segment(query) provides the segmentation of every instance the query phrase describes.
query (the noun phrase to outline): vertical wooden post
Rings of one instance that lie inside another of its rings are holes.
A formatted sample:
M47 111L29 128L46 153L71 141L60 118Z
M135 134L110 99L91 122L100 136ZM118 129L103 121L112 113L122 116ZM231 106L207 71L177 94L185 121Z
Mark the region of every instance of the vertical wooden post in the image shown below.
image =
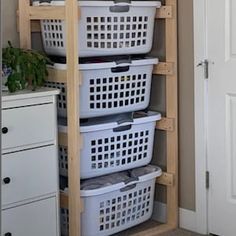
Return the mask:
M68 157L69 169L68 174L69 180L69 236L80 236L80 169L80 146L79 111L78 107L79 99L79 89L78 56L78 5L77 0L66 0L66 15L65 19L66 23L66 32L67 68L67 105L68 132Z
M173 75L167 75L166 84L166 105L167 109L166 114L168 118L174 118L174 126L175 128L173 132L167 132L167 172L175 174L175 181L174 186L167 186L167 223L174 227L178 227L178 128L177 130L178 124L178 84L177 77L178 79L177 70L177 0L166 0L166 5L172 6L173 12L173 18L166 18L166 61L174 63L174 71Z
M21 48L30 49L31 47L31 30L30 17L29 12L30 0L20 0L18 1L19 9L19 30L20 42L20 46Z

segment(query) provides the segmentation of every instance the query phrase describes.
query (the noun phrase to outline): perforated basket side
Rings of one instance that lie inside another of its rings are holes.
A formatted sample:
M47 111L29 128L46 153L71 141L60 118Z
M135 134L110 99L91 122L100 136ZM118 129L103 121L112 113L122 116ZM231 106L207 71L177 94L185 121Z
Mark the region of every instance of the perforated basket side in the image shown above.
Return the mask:
M60 93L57 97L57 111L59 116L62 117L66 117L67 115L67 103L66 96L67 96L65 84L63 83L47 81L45 81L45 87L54 88L60 89Z
M115 191L100 195L91 197L83 197L84 206L84 210L81 216L82 230L82 235L91 236L97 235L100 236L113 234L134 226L139 224L147 220L151 217L153 209L154 194L155 188L155 178L147 181L135 184L129 186ZM63 208L61 211L61 231L63 236L68 235L68 217L69 213L68 209ZM93 224L89 223L93 221Z
M61 208L60 211L60 219L61 235L64 236L68 236L69 234L69 210L64 208Z
M150 93L152 74L153 65L137 66L120 66L106 69L90 70L82 70L83 83L80 87L80 118L86 118L102 116L140 110L144 109L148 106L150 98ZM59 116L66 117L67 115L67 106L66 99L67 91L64 83L60 83L47 81L45 86L61 89L61 93L58 97L57 103L58 105L58 112Z
M156 7L152 7L144 6L142 7L128 6L128 11L121 12L111 11L111 7L103 7L81 6L81 19L78 26L79 30L79 55L82 57L111 55L134 54L146 53L151 50L153 36L154 20L156 9ZM65 22L61 20L41 20L41 28L44 47L47 54L65 56L66 52L65 47L66 43L65 30Z
M109 193L92 197L87 197L83 198L84 202L84 211L82 214L82 235L90 236L95 235L110 235L128 228L141 223L147 220L151 217L153 206L153 202L155 186L155 179L131 185L127 188L120 189ZM93 222L93 225L89 224L89 222Z
M59 153L58 151L59 159L59 171L60 175L67 177L68 175L68 148L60 145L59 143Z
M85 133L82 133L84 142L83 148L81 151L81 169L80 171L82 179L86 178L90 178L120 171L146 165L151 162L153 146L155 126L155 122L148 122L148 123L121 127L117 129L113 129L103 130ZM67 147L63 147L59 145L59 158L60 174L67 177L67 171L68 167L67 162Z
M106 115L140 110L144 109L148 106L150 98L150 93L152 74L153 65L146 65L144 66L119 66L112 68L108 69L94 70L96 71L89 70L85 70L83 73L84 78L89 78L85 81L84 79L83 89L81 92L81 99L84 101L81 104L81 114L86 117L87 116L93 117L106 114Z

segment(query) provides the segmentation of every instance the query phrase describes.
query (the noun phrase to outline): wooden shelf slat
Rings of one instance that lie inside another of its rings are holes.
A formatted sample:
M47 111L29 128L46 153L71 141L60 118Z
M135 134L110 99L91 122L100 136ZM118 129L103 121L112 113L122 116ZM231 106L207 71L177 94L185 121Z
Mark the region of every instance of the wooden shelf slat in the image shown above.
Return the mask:
M33 20L41 20L46 19L51 20L49 19L56 20L54 19L60 20L64 20L65 18L65 7L63 6L30 6L29 9L30 19Z
M158 64L154 66L153 73L153 74L162 75L173 75L174 73L174 63L170 62L159 62Z
M60 207L66 209L70 208L69 207L69 199L68 194L64 193L65 192L60 192ZM82 213L84 211L84 207L83 200L84 199L80 198L80 206L81 204L80 212Z
M158 121L156 125L156 129L162 130L169 131L173 132L175 129L175 119L171 118L168 118L164 117L159 121Z
M172 13L173 9L172 6L167 6L167 5L165 6L161 6L161 8L157 9L156 16L157 19L165 19L172 18L173 16L173 11Z
M174 174L169 173L165 172L163 172L161 176L157 178L156 183L167 186L173 186L175 183L174 178Z
M31 26L31 31L32 33L36 33L41 32L41 28L40 21L38 20L31 20L30 24ZM17 32L19 32L19 18L18 16L16 22Z
M58 132L58 144L64 147L68 147L68 135L66 133ZM83 138L81 134L80 137L80 144L79 142L80 146L80 149L84 148L83 147Z
M68 145L68 138L67 134L59 132L58 135L58 143L60 146L67 147Z
M68 200L68 195L62 192L60 192L60 207L66 209L68 209L69 205Z
M60 70L52 68L48 68L48 77L46 79L47 81L54 82L65 83L66 85L67 81L67 71L65 70Z
M48 68L48 78L47 76L46 81L53 82L64 83L66 87L67 81L68 83L67 78L67 70L63 70L51 68ZM79 77L78 75L77 84L78 82L77 86L80 86L82 83L82 76L80 71L78 71Z

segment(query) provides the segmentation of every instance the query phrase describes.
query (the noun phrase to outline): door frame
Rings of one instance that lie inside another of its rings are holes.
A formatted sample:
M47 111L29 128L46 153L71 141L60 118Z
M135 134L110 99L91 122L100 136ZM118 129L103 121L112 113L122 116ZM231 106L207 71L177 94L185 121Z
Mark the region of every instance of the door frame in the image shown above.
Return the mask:
M207 0L193 0L194 24L194 96L195 130L195 185L196 207L196 228L199 233L204 234L208 234L208 195L206 187L207 156L207 82L204 78L204 72L202 67L196 66L205 59L208 59L207 50L207 34L206 30L207 22L207 3L206 5Z

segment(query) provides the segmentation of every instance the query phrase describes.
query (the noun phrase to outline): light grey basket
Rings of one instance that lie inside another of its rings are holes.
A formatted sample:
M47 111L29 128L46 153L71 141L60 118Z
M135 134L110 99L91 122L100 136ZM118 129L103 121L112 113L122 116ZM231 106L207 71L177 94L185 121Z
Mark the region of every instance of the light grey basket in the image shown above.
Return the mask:
M81 197L83 200L84 206L84 210L81 216L82 236L104 236L113 234L142 223L150 218L152 214L155 188L156 177L160 176L162 172L159 167L151 166L140 168L141 170L147 168L152 171L144 171L144 174L140 176L131 177L123 182L108 185L108 183L102 187L96 187L90 190L81 190ZM62 235L68 235L68 209L62 208L61 211L61 229ZM100 180L96 179L93 179L95 183ZM92 184L91 179L89 184Z
M80 170L81 178L84 179L103 175L121 171L146 165L150 162L152 157L154 137L156 121L161 119L160 113L152 112L146 113L136 113L135 117L133 120L123 115L118 116L114 121L113 117L95 118L86 123L81 124L80 130L83 141L83 147L80 153ZM59 145L59 152L60 174L67 177L68 168L67 146ZM60 121L59 129L59 133L67 134L67 126Z
M80 118L88 118L95 117L140 110L144 109L148 106L150 99L150 93L152 77L153 66L158 63L158 59L154 58L146 58L142 59L134 59L120 60L108 62L96 63L87 63L79 65L82 80L82 84L80 86L80 96L78 97L79 101ZM67 117L67 91L65 83L48 81L44 84L48 87L57 88L61 90L61 94L58 97L57 104L58 102L58 115L61 117ZM66 64L55 64L53 68L60 70L66 70Z
M81 16L78 24L79 38L79 57L103 56L106 55L139 54L146 53L151 50L153 37L154 23L156 11L162 4L158 1L134 1L125 0L121 1L80 1L78 4L81 10ZM47 54L65 56L66 54L66 41L65 20L41 20L41 29L44 47ZM33 1L35 6L45 5L60 6L66 4L62 1L40 0L42 1Z

